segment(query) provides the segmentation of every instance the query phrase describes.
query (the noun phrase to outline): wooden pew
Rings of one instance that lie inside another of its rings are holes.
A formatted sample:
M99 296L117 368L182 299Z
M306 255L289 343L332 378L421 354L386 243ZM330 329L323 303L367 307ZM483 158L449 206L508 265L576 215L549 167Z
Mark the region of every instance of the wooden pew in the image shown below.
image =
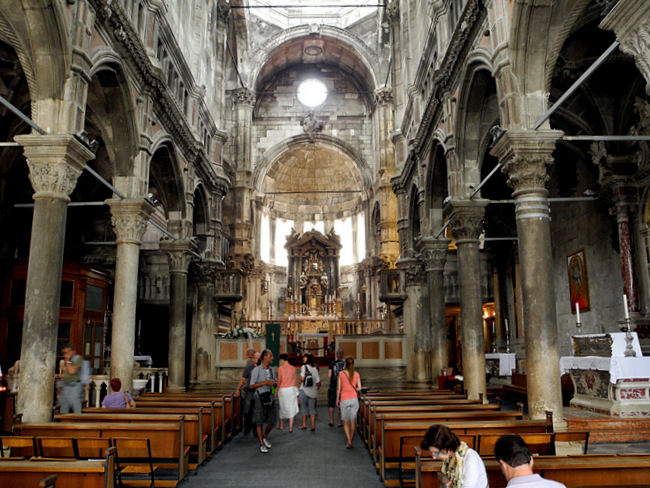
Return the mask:
M511 384L507 384L503 385L503 389L504 393L515 400L522 401L527 401L527 378L525 374L518 373L513 370L511 378Z
M55 415L54 422L70 423L89 422L156 423L184 420L185 430L185 444L190 446L190 452L195 462L189 465L189 469L195 469L206 460L206 449L207 437L203 433L203 415L179 415L174 413L156 414L144 414L132 415L130 411L127 413L118 413L108 409L101 409L105 411L98 413L66 414Z
M166 414L183 415L196 415L202 417L201 423L202 427L202 437L207 437L206 448L206 457L208 457L218 448L219 444L218 436L221 435L221 428L222 418L220 408L215 414L215 409L211 406L206 408L202 406L197 407L191 406L167 407L145 407L139 406L134 409L108 409L94 407L81 409L83 413L96 413L101 414L109 412L116 413L126 413L132 415Z
M154 461L159 468L174 471L165 478L156 481L156 487L175 487L188 474L189 458L189 446L185 446L185 429L184 420L182 419L178 422L150 423L111 423L107 422L59 423L24 423L17 426L23 434L38 437L43 436L113 438L122 437L145 438L150 439Z
M391 413L380 413L376 415L377 423L372 444L372 451L373 457L378 469L380 468L381 458L386 456L383 448L384 442L384 427L387 422L396 423L403 423L407 424L416 421L422 424L426 423L428 426L435 424L453 422L466 422L468 426L475 421L519 421L523 420L523 413L520 411L493 411L470 410L466 411L421 412Z
M0 488L35 487L45 478L56 476L58 485L64 488L114 488L114 471L115 449L111 448L107 452L104 460L94 461L48 461L40 460L4 461L0 463Z
M212 417L213 425L212 424L214 434L211 437L211 451L215 450L227 440L228 436L225 426L226 422L226 410L223 399L216 401L211 400L201 401L174 401L167 399L167 401L136 401L137 408L132 410L158 408L167 409L174 409L197 408L202 407L211 409L213 413Z
M466 421L457 419L449 422L435 422L443 424L460 436L471 435L516 433L541 433L552 432L553 427L551 414L544 420L496 420L480 421L476 420ZM386 471L386 462L399 462L400 456L400 447L403 436L423 438L427 430L434 422L426 421L413 421L409 422L399 421L385 421L383 425L382 437L384 441L378 449L378 468L381 473Z
M534 458L534 472L547 479L555 480L564 484L568 487L622 487L647 486L650 479L650 455L607 455L547 456ZM439 488L437 475L442 466L441 462L423 457L421 451L417 450L416 457L416 488ZM506 480L502 473L498 462L494 459L488 459L484 461L488 477L488 483L491 488L505 488L507 484Z

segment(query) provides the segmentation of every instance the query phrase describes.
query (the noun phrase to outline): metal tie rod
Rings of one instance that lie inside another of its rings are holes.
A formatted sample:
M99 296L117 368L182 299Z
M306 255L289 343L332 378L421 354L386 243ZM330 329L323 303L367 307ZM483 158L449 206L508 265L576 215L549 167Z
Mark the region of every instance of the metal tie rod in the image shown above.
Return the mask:
M493 169L479 184L474 190L470 196L470 200L476 195L485 184L497 171L501 169L502 165L501 163L498 163Z
M42 135L47 133L30 118L28 117L21 111L5 98L0 95L0 103L3 105L16 115L22 120Z
M533 127L533 130L537 130L581 84L594 72L619 45L619 41L614 41L609 47L573 84L553 105L536 123Z
M646 135L568 135L561 138L562 140L573 141L618 141L622 142L629 141L650 141L650 136Z

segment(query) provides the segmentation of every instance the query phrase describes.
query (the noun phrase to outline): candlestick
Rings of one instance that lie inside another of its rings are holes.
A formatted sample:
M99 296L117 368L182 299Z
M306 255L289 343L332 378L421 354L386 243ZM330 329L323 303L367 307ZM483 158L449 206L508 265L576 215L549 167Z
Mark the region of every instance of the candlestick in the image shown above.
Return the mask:
M628 306L627 295L626 294L623 295L624 301L624 305L625 319L630 319Z

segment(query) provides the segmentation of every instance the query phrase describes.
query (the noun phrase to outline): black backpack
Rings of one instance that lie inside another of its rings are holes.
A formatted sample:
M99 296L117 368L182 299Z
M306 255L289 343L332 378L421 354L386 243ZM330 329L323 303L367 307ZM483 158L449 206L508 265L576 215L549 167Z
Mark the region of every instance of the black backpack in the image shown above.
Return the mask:
M314 386L314 383L312 374L307 365L305 365L305 372L304 377L303 386L307 387L311 387Z
M333 369L332 367L331 386L332 384L335 388L336 387L338 379L340 372L344 371L345 367L345 363L343 361L337 360L334 364Z

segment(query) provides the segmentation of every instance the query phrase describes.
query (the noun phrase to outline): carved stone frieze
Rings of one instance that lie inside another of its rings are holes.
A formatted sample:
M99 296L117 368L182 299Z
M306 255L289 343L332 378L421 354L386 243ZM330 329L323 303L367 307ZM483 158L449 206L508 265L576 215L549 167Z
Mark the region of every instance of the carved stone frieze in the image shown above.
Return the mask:
M472 200L452 200L449 205L452 210L451 221L452 232L456 239L460 241L465 240L477 240L483 231L484 220L485 216L485 207L489 201L481 199L476 199Z
M385 269L394 269L396 266L397 256L393 255L382 254L380 257L381 261L382 268Z
M393 103L393 96L392 89L385 87L374 90L375 101L378 106L384 106L389 105Z
M117 236L116 243L131 243L140 245L142 237L146 230L150 215L154 212L154 207L144 199L125 199L114 198L105 201L110 207L112 216L111 221Z
M399 268L404 270L406 287L413 286L423 286L426 282L426 276L424 268L424 263L420 260L419 257L409 257L400 259L397 264Z
M247 88L240 88L233 91L233 100L236 105L245 105L250 107L254 107L255 103L255 93L251 90Z
M252 254L246 253L248 254L230 254L226 256L226 268L231 269L240 270L243 274L247 276L253 274L255 271L255 265L256 263L255 258Z

